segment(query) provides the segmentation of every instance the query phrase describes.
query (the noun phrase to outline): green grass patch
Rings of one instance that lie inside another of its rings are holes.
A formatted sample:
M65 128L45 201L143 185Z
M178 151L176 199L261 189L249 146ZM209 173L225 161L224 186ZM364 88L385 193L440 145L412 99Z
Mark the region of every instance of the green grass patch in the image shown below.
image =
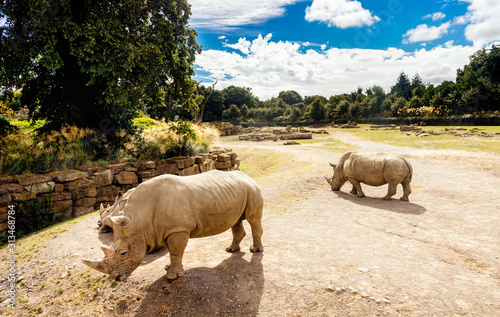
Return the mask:
M479 132L475 132L473 136L459 137L451 134L447 134L423 136L417 136L412 132L407 133L396 130L371 130L367 124L361 124L359 129L335 129L339 131L347 132L366 140L397 146L404 146L422 149L441 150L440 149L474 151L481 151L493 153L500 153L500 136L490 137L483 137L478 135L482 132L489 134L500 133L500 126L473 126L463 127L468 130L458 131L458 134L472 134L472 129L477 128ZM433 126L422 126L423 130L428 131L444 131L445 128L452 129L455 127Z
M310 148L319 149L335 153L344 153L344 152L356 150L356 147L350 144L340 141L328 136L326 137L319 137L313 134L313 139L303 140L298 141L299 143L304 145Z

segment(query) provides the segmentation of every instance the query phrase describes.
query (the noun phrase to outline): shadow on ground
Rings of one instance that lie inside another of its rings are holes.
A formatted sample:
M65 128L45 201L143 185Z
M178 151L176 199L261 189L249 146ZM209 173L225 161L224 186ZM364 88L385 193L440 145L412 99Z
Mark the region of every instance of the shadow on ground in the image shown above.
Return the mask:
M332 191L337 197L342 199L347 200L358 205L394 212L406 214L420 215L424 214L428 210L424 207L407 201L403 201L396 198L389 200L385 200L381 198L375 197L367 197L360 198L355 195L341 191Z
M244 252L237 252L213 268L200 267L187 270L184 277L171 281L167 280L165 276L157 280L149 286L145 298L141 299L141 305L134 316L170 316L174 315L191 316L257 316L264 287L264 279L262 263L263 253L253 253L250 261L243 260Z

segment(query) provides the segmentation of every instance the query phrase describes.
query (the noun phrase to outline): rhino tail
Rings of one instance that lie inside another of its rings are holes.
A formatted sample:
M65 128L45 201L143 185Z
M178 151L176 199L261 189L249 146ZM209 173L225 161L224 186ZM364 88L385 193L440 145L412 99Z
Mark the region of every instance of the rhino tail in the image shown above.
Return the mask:
M411 165L407 160L408 159L404 158L403 159L409 170L409 172L405 179L405 181L408 180L408 183L411 182L413 174L413 169Z

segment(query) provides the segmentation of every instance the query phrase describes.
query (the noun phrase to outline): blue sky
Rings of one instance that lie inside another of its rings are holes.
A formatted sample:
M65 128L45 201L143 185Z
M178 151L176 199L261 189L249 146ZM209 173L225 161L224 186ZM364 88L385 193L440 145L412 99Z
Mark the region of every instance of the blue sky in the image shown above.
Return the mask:
M196 80L208 85L219 79L216 88L221 89L230 85L250 87L253 93L262 100L277 96L281 90L295 90L303 96L319 94L327 97L342 93L348 93L359 87L368 88L376 84L388 91L402 70L411 78L418 72L424 82L438 84L445 80L455 80L456 69L464 66L474 52L500 39L500 0L447 0L437 1L419 0L360 1L344 0L189 0L192 6L191 27L198 31L198 42L204 49L195 62Z

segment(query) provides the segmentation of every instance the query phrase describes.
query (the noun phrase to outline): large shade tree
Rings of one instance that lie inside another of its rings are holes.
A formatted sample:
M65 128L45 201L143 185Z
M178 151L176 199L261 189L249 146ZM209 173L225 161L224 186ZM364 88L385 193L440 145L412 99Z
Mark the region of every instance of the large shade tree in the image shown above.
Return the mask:
M97 129L107 133L117 129L131 129L131 120L140 109L159 107L190 109L196 107L193 97L194 83L191 77L196 53L201 50L195 39L197 33L189 27L190 6L186 0L171 1L167 0L142 1L132 0L83 0L79 1L59 0L5 0L0 3L0 54L0 89L5 93L23 87L22 102L28 106L33 119L46 119L50 128L57 128L65 123Z

